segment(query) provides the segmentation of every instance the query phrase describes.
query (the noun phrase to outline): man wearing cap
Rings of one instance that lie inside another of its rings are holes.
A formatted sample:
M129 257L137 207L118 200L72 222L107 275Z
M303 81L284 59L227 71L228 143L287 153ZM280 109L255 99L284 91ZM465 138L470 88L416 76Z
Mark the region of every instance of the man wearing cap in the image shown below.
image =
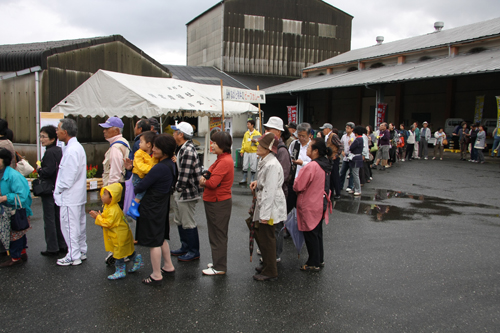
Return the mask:
M243 176L240 184L247 184L247 173L249 166L251 173L251 181L254 181L257 168L257 154L256 156L258 142L256 140L255 136L261 136L261 133L255 130L255 121L252 119L248 119L247 124L248 131L244 135L240 152L240 156L243 157Z
M329 137L330 137L333 127L330 123L324 123L322 127L319 128L322 130L323 135L325 138L325 143L328 142Z
M192 261L200 258L198 229L194 217L196 204L201 197L201 189L199 185L199 180L202 171L196 150L192 141L193 133L193 128L188 122L182 122L171 127L174 131L173 136L178 147L178 152L176 156L176 161L178 172L178 176L173 197L172 205L174 213L174 221L177 225L181 243L181 247L176 250L171 250L171 254L178 257L178 261Z
M282 131L284 131L283 126L283 122L281 118L273 116L269 118L268 122L264 126L266 133L273 133L275 137L274 146L271 153L275 154L282 168L284 177L282 188L285 198L288 196L288 185L291 166L291 161L289 152L281 137ZM275 223L276 251L276 260L277 262L281 261L281 254L283 250L283 244L284 232L282 232L284 221L277 221L280 223Z
M124 125L121 119L117 117L111 117L104 123L99 124L103 129L104 137L110 144L110 148L106 151L103 163L103 186L107 186L114 183L122 183L125 181L124 177L125 173L124 158L129 157L130 147L126 139L122 135Z
M431 131L428 127L428 122L424 121L422 125L424 125L423 126L420 132L419 154L420 157L425 159L426 161L428 158L428 142L431 137Z

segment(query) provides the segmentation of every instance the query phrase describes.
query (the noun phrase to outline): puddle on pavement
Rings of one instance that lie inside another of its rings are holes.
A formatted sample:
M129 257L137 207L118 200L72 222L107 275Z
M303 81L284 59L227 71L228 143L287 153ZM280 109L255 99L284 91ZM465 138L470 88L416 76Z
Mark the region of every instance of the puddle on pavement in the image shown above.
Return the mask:
M416 220L425 218L428 216L442 216L447 217L455 215L469 215L491 217L500 217L498 213L498 207L481 204L474 204L456 201L444 198L427 196L392 190L376 189L374 195L368 196L364 195L360 197L343 196L341 200L334 201L334 210L346 213L355 214L363 214L372 216L374 222L379 222L395 220Z

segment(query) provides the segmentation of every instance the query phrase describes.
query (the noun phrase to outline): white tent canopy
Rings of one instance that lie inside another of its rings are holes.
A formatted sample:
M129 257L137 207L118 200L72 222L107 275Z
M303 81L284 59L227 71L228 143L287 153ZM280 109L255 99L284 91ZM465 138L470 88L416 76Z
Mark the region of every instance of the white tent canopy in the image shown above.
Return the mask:
M190 116L221 116L222 112L221 93L221 86L207 85L167 78L157 78L131 75L102 70L99 70L63 100L52 108L51 112L59 112L65 115L72 115L108 117L114 116L123 117L156 117L168 114ZM258 113L258 108L249 103L226 101L224 105L224 114L228 116L240 114L247 112Z

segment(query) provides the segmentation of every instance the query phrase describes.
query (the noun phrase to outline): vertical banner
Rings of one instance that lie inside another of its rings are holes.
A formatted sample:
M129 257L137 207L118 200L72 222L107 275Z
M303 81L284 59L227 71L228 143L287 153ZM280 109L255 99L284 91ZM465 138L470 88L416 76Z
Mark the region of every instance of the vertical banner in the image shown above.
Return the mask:
M210 117L209 120L209 125L210 133L209 131L210 138L214 133L222 131L222 117ZM210 139L210 153L214 154L215 153L212 148L212 144L211 146L212 141Z
M484 95L482 96L476 96L475 111L474 118L474 122L480 122L482 119L483 115L484 101L485 97Z
M376 127L375 131L380 125L382 123L385 121L385 116L387 107L387 103L379 103L377 106Z
M295 122L293 123L297 123L297 107L296 105L294 106L287 106L288 112L288 123Z
M497 135L500 136L500 96L496 96L497 104Z

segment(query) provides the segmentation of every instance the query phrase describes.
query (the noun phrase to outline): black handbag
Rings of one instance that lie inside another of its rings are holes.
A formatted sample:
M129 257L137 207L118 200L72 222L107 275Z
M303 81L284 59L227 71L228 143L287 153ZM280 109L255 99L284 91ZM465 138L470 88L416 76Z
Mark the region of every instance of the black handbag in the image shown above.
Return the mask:
M44 180L36 179L32 181L32 186L33 194L36 196L47 195L51 195L53 194L54 186L51 182Z
M15 212L11 217L11 229L14 231L21 231L25 230L29 228L29 224L27 216L26 209L22 207L21 202L18 195L16 195L15 207ZM19 209L17 204L19 201Z

